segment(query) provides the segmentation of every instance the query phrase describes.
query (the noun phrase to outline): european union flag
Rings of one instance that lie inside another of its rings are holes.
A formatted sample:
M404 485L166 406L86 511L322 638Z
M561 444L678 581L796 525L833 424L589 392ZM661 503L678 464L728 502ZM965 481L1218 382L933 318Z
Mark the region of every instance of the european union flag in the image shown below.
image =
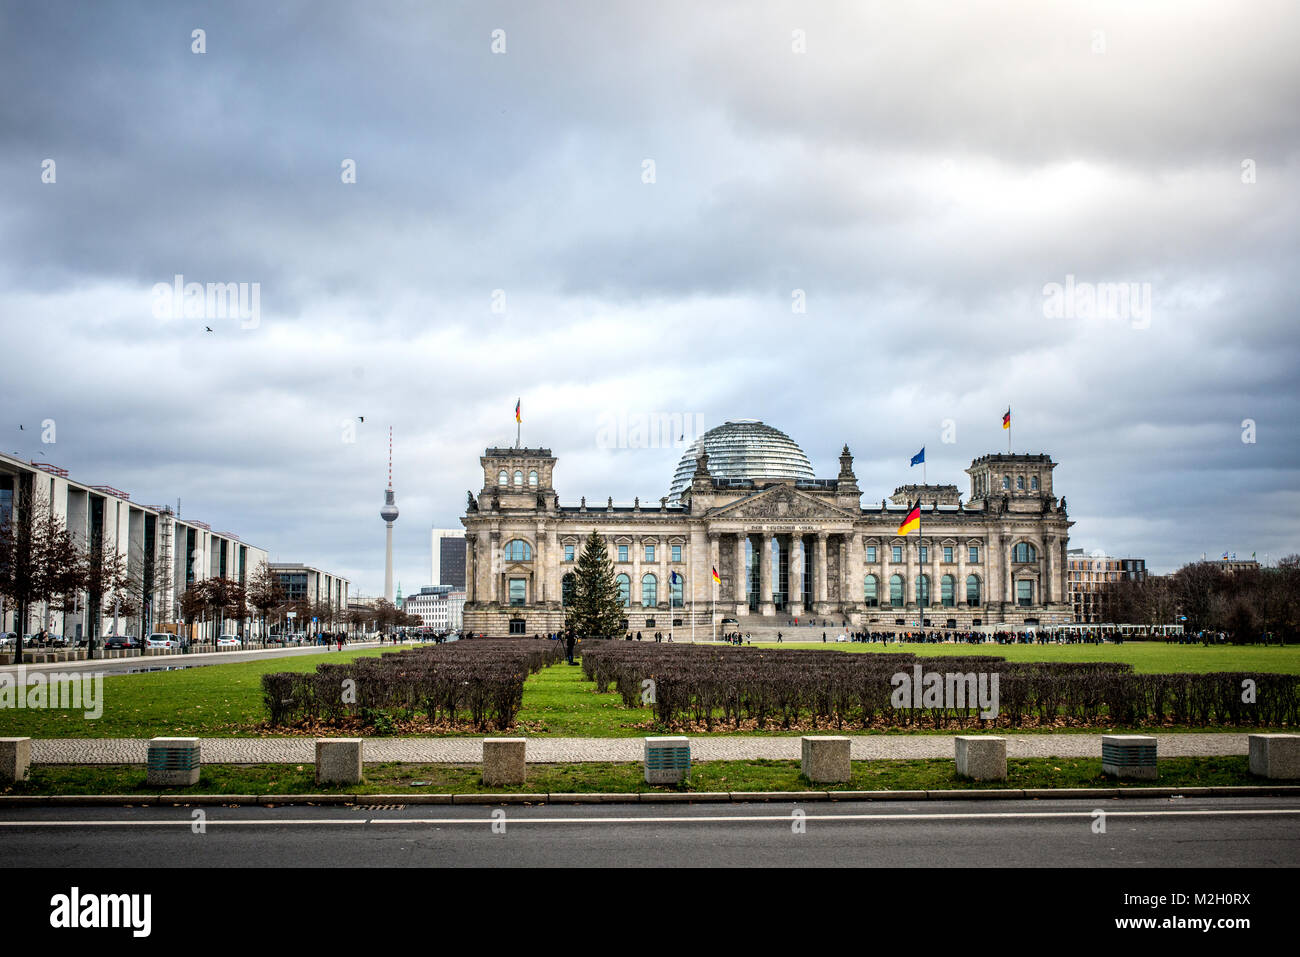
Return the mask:
M682 580L681 576L675 571L670 572L670 584L679 584Z
M925 462L925 450L923 446L922 449L911 458L910 466L914 466L917 464L921 464Z

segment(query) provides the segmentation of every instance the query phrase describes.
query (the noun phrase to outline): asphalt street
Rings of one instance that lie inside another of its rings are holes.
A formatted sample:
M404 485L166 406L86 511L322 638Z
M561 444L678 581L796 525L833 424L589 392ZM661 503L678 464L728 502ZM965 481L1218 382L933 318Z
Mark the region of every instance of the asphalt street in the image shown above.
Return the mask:
M651 867L774 866L1294 867L1300 864L1300 801L1263 798L1208 799L977 801L617 805L318 807L31 808L6 810L0 818L0 867L309 866L323 867L590 866ZM1098 833L1098 811L1104 811L1104 833Z

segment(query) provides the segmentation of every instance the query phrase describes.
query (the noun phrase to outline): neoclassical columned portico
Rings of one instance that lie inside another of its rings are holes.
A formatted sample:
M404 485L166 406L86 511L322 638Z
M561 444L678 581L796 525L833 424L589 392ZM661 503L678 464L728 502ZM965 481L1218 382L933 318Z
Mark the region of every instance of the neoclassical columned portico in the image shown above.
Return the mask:
M751 614L751 596L754 600L753 612L763 616L787 616L841 615L854 594L845 580L847 570L842 560L851 532L793 526L762 526L737 528L730 522L724 528L707 528L712 567L718 568L728 586L718 588L717 603L731 615ZM697 594L697 601L710 601L708 576L699 575L700 587L706 591ZM750 596L751 582L756 570L758 581L757 594ZM837 573L832 571L830 558L836 556ZM785 570L784 581L779 574L783 556Z

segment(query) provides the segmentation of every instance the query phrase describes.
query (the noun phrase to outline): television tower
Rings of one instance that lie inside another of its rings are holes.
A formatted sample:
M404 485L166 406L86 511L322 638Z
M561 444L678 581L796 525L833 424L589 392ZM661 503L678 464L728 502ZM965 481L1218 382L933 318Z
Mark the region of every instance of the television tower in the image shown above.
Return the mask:
M394 602L393 581L393 523L400 513L395 503L395 495L392 485L392 426L389 427L388 484L385 494L385 503L380 512L381 517L386 524L385 592L384 597L390 604Z

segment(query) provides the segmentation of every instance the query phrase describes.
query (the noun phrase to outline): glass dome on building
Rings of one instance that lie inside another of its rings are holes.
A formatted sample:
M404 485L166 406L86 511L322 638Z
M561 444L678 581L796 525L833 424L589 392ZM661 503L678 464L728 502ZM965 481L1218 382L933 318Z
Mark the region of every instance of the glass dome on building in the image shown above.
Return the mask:
M700 451L707 452L709 473L716 479L751 479L755 480L785 478L814 479L815 475L808 457L792 439L780 430L753 419L730 420L706 432L687 449L676 470L669 495L670 501L677 502L681 492L690 485Z

